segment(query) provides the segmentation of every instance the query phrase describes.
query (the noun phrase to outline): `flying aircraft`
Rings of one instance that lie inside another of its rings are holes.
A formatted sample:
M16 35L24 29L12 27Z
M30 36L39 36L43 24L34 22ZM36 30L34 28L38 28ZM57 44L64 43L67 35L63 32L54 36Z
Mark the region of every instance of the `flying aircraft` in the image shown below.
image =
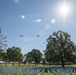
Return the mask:
M20 37L25 37L22 35L20 35Z
M40 35L37 35L37 37L40 37Z

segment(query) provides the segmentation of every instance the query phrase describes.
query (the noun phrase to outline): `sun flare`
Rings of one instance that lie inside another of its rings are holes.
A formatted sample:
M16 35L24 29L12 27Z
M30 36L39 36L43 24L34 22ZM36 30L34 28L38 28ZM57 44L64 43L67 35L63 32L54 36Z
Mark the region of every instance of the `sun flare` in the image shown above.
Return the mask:
M64 18L70 13L70 9L69 5L66 5L65 3L59 7L59 14L61 14Z

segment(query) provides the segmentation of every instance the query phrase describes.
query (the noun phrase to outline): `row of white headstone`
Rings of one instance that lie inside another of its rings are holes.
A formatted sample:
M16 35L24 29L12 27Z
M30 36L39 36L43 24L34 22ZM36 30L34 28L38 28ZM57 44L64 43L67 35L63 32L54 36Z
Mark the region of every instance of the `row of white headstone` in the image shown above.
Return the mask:
M50 68L54 74L55 75L73 75L71 74L76 75L76 68L70 67L50 67Z
M8 67L0 67L0 73L8 75L36 75L43 69L45 68L43 67L25 67L27 66L21 67L16 67L18 66L15 67L12 66ZM42 70L42 72L43 72L43 71Z
M24 67L19 67L15 66L17 67L10 66L8 67L0 67L0 73L8 75L38 75L39 72L41 74L39 75L44 75L45 69L44 67L36 67L38 66L34 67L30 67L22 66ZM63 67L65 68L61 67L50 67L50 69L47 69L47 74L50 75L50 74L52 71L54 75L73 75L71 74L76 75L76 68L70 67Z

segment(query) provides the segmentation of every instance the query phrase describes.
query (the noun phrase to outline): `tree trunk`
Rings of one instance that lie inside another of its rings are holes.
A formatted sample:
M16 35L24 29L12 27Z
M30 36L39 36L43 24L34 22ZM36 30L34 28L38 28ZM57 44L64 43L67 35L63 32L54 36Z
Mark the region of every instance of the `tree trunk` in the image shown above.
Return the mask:
M36 67L36 62L35 65Z
M30 63L29 61L29 65L30 67Z
M7 66L7 62L5 62L5 66Z
M38 63L37 61L37 65L38 67Z
M20 60L19 62L19 67L20 65Z
M61 59L62 65L62 67L64 67L64 63L63 56L62 57L62 61Z
M13 62L13 67L14 65L14 60Z
M61 43L62 49L63 47L62 54L62 59L61 57L62 61L61 59L62 63L62 67L64 67L64 43Z

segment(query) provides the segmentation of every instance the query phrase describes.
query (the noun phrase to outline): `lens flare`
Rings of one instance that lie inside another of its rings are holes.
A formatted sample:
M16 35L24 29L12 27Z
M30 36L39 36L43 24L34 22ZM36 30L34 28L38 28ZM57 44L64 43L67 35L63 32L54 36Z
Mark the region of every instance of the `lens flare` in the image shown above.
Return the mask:
M65 4L65 3L64 1L63 6L62 4L59 8L59 14L61 14L64 18L70 13L70 9L69 5Z

